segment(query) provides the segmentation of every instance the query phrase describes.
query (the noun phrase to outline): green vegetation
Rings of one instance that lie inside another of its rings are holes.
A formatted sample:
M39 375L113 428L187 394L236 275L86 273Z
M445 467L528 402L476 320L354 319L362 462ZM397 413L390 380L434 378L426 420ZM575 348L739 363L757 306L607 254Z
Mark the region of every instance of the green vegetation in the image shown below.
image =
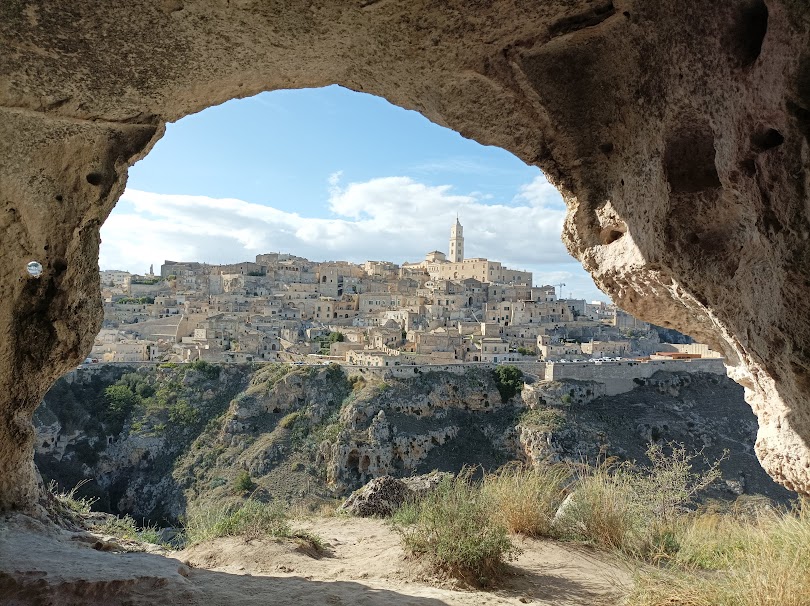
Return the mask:
M159 276L149 278L145 277L139 278L132 278L131 281L132 284L136 284L153 285L159 283L163 278Z
M131 297L124 297L114 302L117 304L134 304L139 305L154 304L154 297L146 296L142 297L135 298Z
M564 413L558 409L550 408L536 408L534 409L526 409L520 416L518 420L519 425L536 429L551 430L560 428L565 422L566 418Z
M168 412L169 422L182 426L194 425L198 420L200 416L200 411L191 406L186 399L179 399L169 407Z
M48 490L53 497L61 504L74 513L83 514L89 514L92 506L97 500L96 498L86 497L77 497L77 491L84 485L91 480L85 479L79 482L69 491L60 491L55 480L51 480L48 484Z
M436 489L421 501L406 504L398 510L394 518L395 527L401 535L405 548L414 555L426 557L436 569L481 585L490 584L501 570L504 562L515 558L520 551L510 540L506 526L492 516L489 501L478 484L472 481L472 470L468 468L454 478L445 478Z
M638 575L628 602L629 606L661 606L675 604L702 606L762 606L773 604L792 606L807 606L810 593L810 513L806 502L790 511L780 512L768 508L742 515L738 512L695 514L684 519L679 536L679 550L665 570L646 571ZM716 571L706 573L702 569Z
M203 375L207 380L214 380L219 378L221 370L220 366L212 364L201 359L197 359L187 365L187 369L195 371Z
M108 534L120 539L151 543L160 545L164 543L160 539L160 529L155 525L148 525L139 529L134 519L129 514L122 517L110 516L106 517L104 523L94 527L94 530L103 534Z
M329 335L319 339L320 345L320 355L328 355L330 352L330 348L331 344L338 342L343 342L345 338L344 334L339 332L331 332Z
M514 462L474 483L469 468L454 480L445 480L436 491L423 500L403 505L392 519L402 536L405 548L415 555L425 557L437 568L465 578L491 578L492 571L515 554L506 531L533 537L547 536L570 541L583 542L654 564L668 563L672 570L688 571L700 567L724 571L750 551L748 546L762 544L751 537L763 536L763 529L786 528L799 535L805 532L804 552L791 555L794 565L801 560L810 571L810 514L792 514L792 518L757 519L757 524L740 534L739 522L692 513L695 496L719 477L718 462L709 465L704 473L692 469L697 455L687 453L682 445L651 445L648 450L649 466L603 462L596 466L542 466L530 469ZM654 577L640 579L638 594L646 599L669 585L657 585ZM661 601L632 602L636 604L737 604L733 600L724 602ZM778 545L791 549L786 533L778 529ZM797 529L799 523L806 524L804 530Z
M291 429L294 425L301 415L298 411L296 411L285 415L279 422L277 426L286 429Z
M119 382L108 387L104 391L104 398L106 406L105 418L114 428L115 433L120 432L123 422L131 413L135 407L141 404L141 398L138 394L133 392L129 386L119 380Z
M500 365L494 371L494 375L497 388L501 396L502 403L506 403L520 391L522 390L523 384L523 374L521 370L514 366L510 365Z
M185 537L187 545L192 545L222 537L234 536L243 537L246 541L264 538L293 538L305 543L319 551L323 550L323 543L320 537L304 531L292 530L285 507L277 502L265 503L249 499L241 503L207 507L198 510L189 515L185 524Z
M518 353L525 356L532 356L536 355L536 354L535 350L530 348L518 347L517 349L517 353Z
M118 517L110 515L105 517L104 522L100 524L91 524L92 529L101 533L111 535L117 538L159 544L161 544L158 526L149 526L139 529L131 516ZM48 488L50 494L62 505L70 511L81 516L86 516L92 512L92 506L99 500L94 497L77 497L77 491L91 480L85 478L69 491L60 491L55 481L49 481ZM84 525L88 522L80 522Z
M237 476L234 482L234 489L237 493L242 494L253 490L257 487L247 470L242 470Z

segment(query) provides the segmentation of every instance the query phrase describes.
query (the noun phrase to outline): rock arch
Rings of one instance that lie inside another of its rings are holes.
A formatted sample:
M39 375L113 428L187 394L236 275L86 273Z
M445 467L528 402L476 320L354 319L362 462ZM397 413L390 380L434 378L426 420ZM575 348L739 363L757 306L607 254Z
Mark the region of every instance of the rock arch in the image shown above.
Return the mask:
M38 491L32 460L31 414L52 381L83 358L101 321L97 266L99 229L123 189L127 167L151 149L167 122L215 104L267 90L333 84L376 94L483 143L501 146L542 169L562 192L569 208L563 238L570 250L617 303L644 319L681 329L725 352L732 376L743 384L760 424L756 450L768 473L788 487L810 493L810 317L804 304L810 297L810 44L810 15L805 3L792 0L735 0L719 3L696 0L604 0L393 2L386 0L309 1L187 0L108 2L56 0L48 4L5 3L0 10L0 508L34 508ZM42 276L31 279L24 269L32 259L43 264Z

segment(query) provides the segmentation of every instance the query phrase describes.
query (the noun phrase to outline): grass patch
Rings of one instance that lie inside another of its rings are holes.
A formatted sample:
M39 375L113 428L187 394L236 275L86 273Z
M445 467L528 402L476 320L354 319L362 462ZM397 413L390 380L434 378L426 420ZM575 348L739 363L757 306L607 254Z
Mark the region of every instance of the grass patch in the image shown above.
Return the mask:
M651 462L649 466L638 466L627 463L615 465L605 461L592 468L583 468L572 496L562 508L558 518L557 531L565 538L584 541L609 550L615 550L645 561L656 562L669 559L680 549L679 538L683 518L693 504L695 495L719 478L719 462L710 463L705 472L693 472L693 462L700 455L687 453L683 445L667 444L667 452L660 444L651 444L646 452Z
M497 473L485 476L483 487L484 496L491 504L492 516L511 532L533 537L548 536L552 535L552 521L565 496L565 485L571 473L563 466L546 466L534 468L512 464L500 469Z
M687 529L687 543L682 547L689 555L680 565L714 568L716 572L696 574L693 570L675 567L665 572L656 571L640 575L627 602L629 606L660 606L676 604L695 606L763 606L777 604L781 606L807 606L810 602L810 511L806 505L789 512L763 512L747 520L731 516L695 517Z
M491 505L480 485L471 480L472 469L464 469L456 478L445 478L434 491L418 502L406 504L399 509L394 518L395 527L401 535L406 550L417 557L425 557L435 569L479 585L490 585L501 571L504 562L514 559L519 553L519 549L511 542L506 526L490 515Z
M77 497L77 491L91 480L83 479L78 483L69 491L60 491L55 480L51 480L48 485L48 489L52 496L60 503L68 509L73 512L81 514L89 514L93 504L99 499L92 497Z
M188 516L185 523L185 538L188 545L192 545L222 537L242 537L247 541L264 538L285 538L296 539L320 552L325 549L321 538L307 531L295 530L291 527L286 509L279 503L274 502L266 503L252 499L248 499L242 503L207 507L199 509Z
M558 429L564 425L566 418L565 414L559 410L551 408L542 409L538 408L525 410L520 416L518 420L518 424L526 427L537 429L552 430Z

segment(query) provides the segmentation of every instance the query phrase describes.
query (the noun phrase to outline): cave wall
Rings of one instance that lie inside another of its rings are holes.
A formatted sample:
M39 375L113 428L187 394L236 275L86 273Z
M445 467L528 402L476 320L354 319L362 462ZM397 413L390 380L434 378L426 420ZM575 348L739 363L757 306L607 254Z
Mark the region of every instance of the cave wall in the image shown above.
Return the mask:
M98 230L123 189L127 169L162 135L164 123L227 100L268 90L336 84L378 95L485 144L497 145L542 168L564 195L569 210L562 238L604 291L625 309L649 321L679 329L721 350L760 422L756 451L766 470L787 488L810 493L810 349L810 318L803 305L810 294L810 226L808 219L808 138L810 131L810 11L801 0L612 0L451 0L441 3L382 0L283 0L131 0L53 0L39 4L13 0L0 6L0 496L0 508L32 508L38 489L32 461L30 415L53 380L85 356L102 317L97 274ZM42 277L29 278L24 266L33 259L44 265Z

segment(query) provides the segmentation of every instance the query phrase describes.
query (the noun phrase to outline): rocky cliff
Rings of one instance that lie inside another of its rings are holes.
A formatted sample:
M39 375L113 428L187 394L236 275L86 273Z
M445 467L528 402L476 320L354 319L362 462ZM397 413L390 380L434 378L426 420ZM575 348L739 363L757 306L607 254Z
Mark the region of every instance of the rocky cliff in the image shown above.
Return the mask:
M55 384L36 413L38 438L36 461L44 477L68 488L87 478L83 494L98 497L97 508L160 523L176 521L190 507L237 498L246 494L294 502L342 496L374 477L388 474L403 477L436 469L454 472L469 464L491 470L512 459L542 462L595 460L605 456L642 460L649 441L676 441L714 461L729 452L722 464L725 484L714 493L723 499L754 492L782 501L791 495L772 481L757 463L753 450L757 421L743 401L742 389L724 376L664 372L642 381L631 393L608 397L599 383L571 381L528 384L519 395L503 400L496 375L488 368L471 368L464 373L430 372L397 379L376 374L348 376L338 367L246 366L197 364L139 368L135 372L115 367L79 371Z

